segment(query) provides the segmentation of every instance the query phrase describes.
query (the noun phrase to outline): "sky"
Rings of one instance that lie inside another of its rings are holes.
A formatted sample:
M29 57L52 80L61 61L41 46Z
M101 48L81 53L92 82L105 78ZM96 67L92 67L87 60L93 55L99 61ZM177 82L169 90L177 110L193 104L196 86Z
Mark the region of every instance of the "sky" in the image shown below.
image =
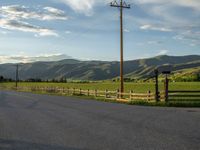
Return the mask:
M119 20L119 8L110 7L111 0L0 0L0 63L32 62L33 61L48 61L72 58L84 60L95 60L114 61L119 60L120 54L120 36L119 31L120 27ZM129 60L152 57L159 55L174 55L178 56L185 55L200 55L200 0L126 0L127 4L131 4L131 9L124 9L124 59Z

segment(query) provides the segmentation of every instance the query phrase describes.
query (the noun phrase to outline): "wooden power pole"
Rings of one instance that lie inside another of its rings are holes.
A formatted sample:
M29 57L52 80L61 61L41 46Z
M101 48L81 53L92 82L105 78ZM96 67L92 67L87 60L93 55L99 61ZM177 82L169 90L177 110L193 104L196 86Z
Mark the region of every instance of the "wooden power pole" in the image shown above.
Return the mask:
M124 8L129 9L130 9L130 4L128 4L122 0L120 0L120 4L119 5L117 1L115 1L111 2L110 5L111 7L115 7L120 8L120 83L121 81L120 92L123 93L124 91L124 79L123 75L124 71L123 66L123 10Z

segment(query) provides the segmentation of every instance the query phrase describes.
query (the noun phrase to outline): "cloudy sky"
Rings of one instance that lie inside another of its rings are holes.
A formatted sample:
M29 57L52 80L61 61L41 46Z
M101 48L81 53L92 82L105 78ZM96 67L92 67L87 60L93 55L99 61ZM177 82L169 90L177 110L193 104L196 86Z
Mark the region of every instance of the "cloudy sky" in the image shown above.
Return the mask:
M112 8L108 5L111 0L1 0L0 7L0 63L15 62L26 62L38 60L55 60L67 58L74 58L86 60L119 60L119 10L116 8ZM179 55L200 54L200 0L127 0L127 3L130 3L132 8L129 10L125 10L124 25L124 31L125 35L124 39L125 49L124 56L126 60L148 57L159 55Z

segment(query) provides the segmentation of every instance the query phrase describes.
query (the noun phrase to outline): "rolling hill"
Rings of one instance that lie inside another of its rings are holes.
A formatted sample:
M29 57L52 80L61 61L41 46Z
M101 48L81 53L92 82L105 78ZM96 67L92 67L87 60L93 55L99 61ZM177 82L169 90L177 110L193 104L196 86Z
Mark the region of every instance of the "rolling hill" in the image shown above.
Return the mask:
M32 78L39 78L45 80L58 79L62 78L82 80L104 80L111 79L115 78L119 76L119 62L115 61L110 62L108 61L83 61L71 59L66 59L61 61L47 62L36 62L23 64L23 63L20 64L19 71L20 79L24 80ZM125 77L129 78L138 79L144 79L149 77L154 74L154 68L158 68L161 73L164 70L172 70L173 75L177 76L193 74L198 75L200 74L200 56L196 55L182 56L171 56L164 55L160 56L154 57L153 58L133 60L124 62L124 71ZM16 64L0 64L0 74L7 78L15 79L15 74Z

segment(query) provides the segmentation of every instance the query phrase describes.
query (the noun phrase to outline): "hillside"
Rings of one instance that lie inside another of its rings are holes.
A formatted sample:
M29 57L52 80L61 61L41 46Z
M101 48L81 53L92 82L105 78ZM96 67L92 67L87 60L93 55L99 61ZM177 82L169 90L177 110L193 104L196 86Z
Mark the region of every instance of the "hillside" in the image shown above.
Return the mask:
M66 59L66 60L51 62L37 62L24 64L20 64L19 71L20 79L39 78L45 80L57 79L64 78L70 79L89 80L103 80L115 78L119 76L119 62L97 61L82 61L71 59ZM184 56L172 56L162 55L164 56L159 56L151 58L145 59L141 59L129 61L124 61L124 71L125 77L136 79L143 79L152 76L155 68L159 68L160 72L167 69L171 69L176 76L180 76L187 72L190 74L195 74L200 75L200 56L196 55ZM15 71L16 67L15 64L0 64L0 74L7 78L15 78Z

